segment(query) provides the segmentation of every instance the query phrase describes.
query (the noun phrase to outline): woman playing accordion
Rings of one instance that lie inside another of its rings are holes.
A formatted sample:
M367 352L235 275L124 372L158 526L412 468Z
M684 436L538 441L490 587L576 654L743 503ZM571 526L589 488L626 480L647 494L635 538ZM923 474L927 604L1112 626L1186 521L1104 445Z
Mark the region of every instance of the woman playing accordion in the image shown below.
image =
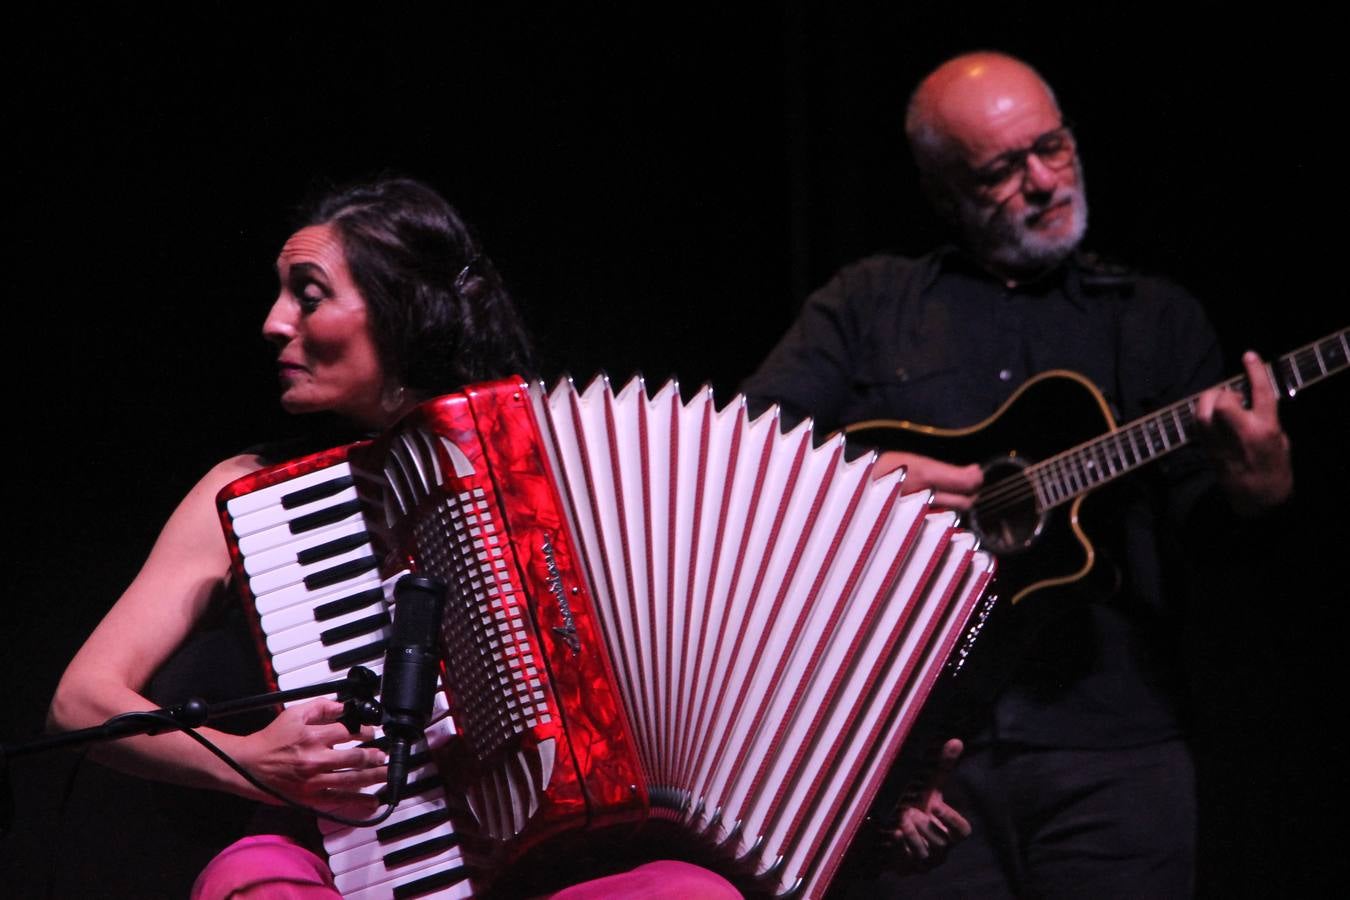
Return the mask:
M529 370L530 345L516 308L491 263L458 215L436 192L413 180L384 179L330 193L315 204L276 259L279 293L263 325L263 335L277 350L282 406L292 414L324 414L343 423L337 434L323 430L328 446L386 428L420 402L458 387ZM61 680L49 714L54 728L89 727L123 711L153 706L144 694L150 681L211 611L229 602L230 560L221 536L215 503L217 491L237 478L302 452L292 445L227 458L204 476L174 511L137 576L76 655ZM378 802L362 789L386 780L385 753L371 747L350 746L353 736L339 720L343 704L321 698L290 707L261 729L240 736L204 727L201 732L268 786L309 805L358 814L375 812ZM251 835L223 852L197 880L194 897L337 896L328 867L314 852L312 824L296 836ZM273 802L202 747L180 732L118 741L99 747L96 758L110 766L139 776ZM636 893L646 896L737 896L729 884L709 871L681 863L659 863L564 891L565 896Z

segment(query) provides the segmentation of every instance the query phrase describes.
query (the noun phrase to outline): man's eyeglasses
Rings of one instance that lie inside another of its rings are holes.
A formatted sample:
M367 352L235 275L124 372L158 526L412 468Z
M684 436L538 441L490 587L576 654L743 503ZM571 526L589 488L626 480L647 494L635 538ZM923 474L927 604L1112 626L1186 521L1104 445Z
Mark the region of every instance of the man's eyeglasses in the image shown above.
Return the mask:
M1034 155L1044 165L1053 170L1062 170L1074 160L1076 147L1070 126L1063 126L1041 135L1027 148L1006 152L987 165L975 170L973 176L975 184L991 195L1000 196L1012 194L1025 176L1028 157Z

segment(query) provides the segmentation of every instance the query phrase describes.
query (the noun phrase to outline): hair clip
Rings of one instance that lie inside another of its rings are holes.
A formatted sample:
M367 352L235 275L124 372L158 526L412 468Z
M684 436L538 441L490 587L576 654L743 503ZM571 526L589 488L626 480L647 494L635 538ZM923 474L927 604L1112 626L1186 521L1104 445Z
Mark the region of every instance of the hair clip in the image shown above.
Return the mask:
M457 293L461 292L469 277L472 269L479 262L481 255L476 253L463 267L456 276L453 283L453 288Z

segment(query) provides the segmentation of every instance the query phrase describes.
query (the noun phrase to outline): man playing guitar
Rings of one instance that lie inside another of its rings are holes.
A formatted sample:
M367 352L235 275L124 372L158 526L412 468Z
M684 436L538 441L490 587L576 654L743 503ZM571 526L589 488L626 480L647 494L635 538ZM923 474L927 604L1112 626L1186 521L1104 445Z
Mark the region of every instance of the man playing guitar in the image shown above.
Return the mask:
M1104 264L1078 250L1088 221L1078 146L1048 85L1026 64L1001 54L976 52L944 63L921 82L909 105L905 128L927 193L957 241L918 259L878 255L848 266L808 299L800 317L743 389L754 398L778 403L790 414L811 415L824 432L875 419L898 420L915 435L961 436L988 426L1016 397L1020 385L1053 370L1072 372L1107 418L1134 419L1191 395L1195 444L1168 455L1137 478L1114 479L1089 499L1102 520L1085 554L1052 589L1026 593L1007 616L1015 628L1039 606L1053 609L947 785L946 800L972 820L974 835L953 847L947 865L895 886L889 873L856 888L860 897L903 888L904 896L1190 896L1194 875L1195 779L1180 714L1178 563L1189 550L1180 537L1230 517L1258 517L1287 502L1294 488L1288 441L1276 415L1276 392L1260 358L1244 355L1250 394L1210 388L1223 374L1218 342L1197 301L1172 282ZM938 504L966 511L991 487L983 458L947 458L926 443L921 451L887 450L878 469L906 466L909 489L934 488ZM1000 548L993 534L985 539L1012 564L1024 548L1017 541ZM1068 412L1051 408L1044 428L1056 434ZM1016 446L1004 461L1021 466ZM950 841L935 833L932 850Z

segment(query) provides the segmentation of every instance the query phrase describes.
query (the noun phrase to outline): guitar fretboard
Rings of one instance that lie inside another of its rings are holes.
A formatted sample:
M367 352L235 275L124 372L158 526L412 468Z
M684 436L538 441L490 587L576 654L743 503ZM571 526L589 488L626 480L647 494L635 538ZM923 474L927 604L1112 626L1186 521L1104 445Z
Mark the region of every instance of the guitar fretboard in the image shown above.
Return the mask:
M1113 431L1029 467L1023 472L1031 481L1039 510L1044 511L1069 502L1095 488L1189 443L1197 432L1197 394L1161 409ZM1277 392L1291 398L1305 388L1350 365L1350 329L1342 329L1279 358L1265 368ZM1250 398L1250 386L1245 376L1236 376L1218 387L1241 392Z

